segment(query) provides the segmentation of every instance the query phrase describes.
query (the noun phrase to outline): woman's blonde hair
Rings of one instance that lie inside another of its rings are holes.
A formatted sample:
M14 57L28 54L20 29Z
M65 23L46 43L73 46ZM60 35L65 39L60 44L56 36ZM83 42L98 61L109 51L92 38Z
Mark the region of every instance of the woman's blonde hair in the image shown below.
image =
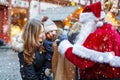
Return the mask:
M33 60L34 60L35 56L34 52L38 49L39 49L40 46L39 43L40 45L39 40L39 35L41 32L42 25L40 21L35 19L32 19L28 21L25 25L23 30L23 34L22 38L23 36L24 46L24 52L23 56L24 54L24 58L26 62L26 63L31 64L32 64Z

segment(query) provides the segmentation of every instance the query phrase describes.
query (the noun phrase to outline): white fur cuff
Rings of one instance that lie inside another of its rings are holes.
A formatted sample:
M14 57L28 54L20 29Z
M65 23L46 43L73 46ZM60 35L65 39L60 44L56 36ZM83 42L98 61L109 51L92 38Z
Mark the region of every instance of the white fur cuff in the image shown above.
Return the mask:
M65 53L68 48L73 47L73 46L68 40L64 40L59 44L58 48L58 52L59 50L60 54L64 56Z
M111 65L112 66L116 67L120 67L120 62L119 64L120 60L120 57L116 56L115 57L112 53L114 52L100 52L86 48L85 47L78 44L75 44L73 47L73 54L74 54L80 57L91 60L92 61L98 62L101 63L107 63Z

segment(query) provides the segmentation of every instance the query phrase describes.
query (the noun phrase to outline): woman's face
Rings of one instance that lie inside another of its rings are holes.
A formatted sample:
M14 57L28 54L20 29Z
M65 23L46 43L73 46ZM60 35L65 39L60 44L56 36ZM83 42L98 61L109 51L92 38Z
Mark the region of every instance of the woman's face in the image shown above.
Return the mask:
M49 39L53 40L57 34L57 31L55 30L53 30L46 33L46 38Z
M39 42L43 42L43 41L46 37L45 36L45 32L43 26L41 28L41 32L39 36Z

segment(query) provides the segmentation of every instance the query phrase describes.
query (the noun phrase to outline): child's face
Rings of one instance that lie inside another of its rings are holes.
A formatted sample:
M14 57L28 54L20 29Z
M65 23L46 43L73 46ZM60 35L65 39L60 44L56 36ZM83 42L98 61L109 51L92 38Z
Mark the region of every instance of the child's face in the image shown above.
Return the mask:
M46 33L46 38L49 39L53 40L57 34L57 31L55 30L53 30Z
M44 42L42 41L46 38L45 35L44 28L42 26L41 31L41 32L39 36L39 42Z

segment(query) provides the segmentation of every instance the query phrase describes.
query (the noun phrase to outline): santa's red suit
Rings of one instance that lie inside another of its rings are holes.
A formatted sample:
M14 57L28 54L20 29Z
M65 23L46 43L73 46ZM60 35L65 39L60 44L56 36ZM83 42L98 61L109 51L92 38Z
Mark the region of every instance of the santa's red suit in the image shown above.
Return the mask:
M93 33L90 34L86 40L83 45L85 46L85 47L83 47L78 44L73 45L67 40L62 41L59 46L59 51L64 54L65 57L78 67L80 68L80 77L84 79L85 78L92 79L109 78L120 78L120 62L119 64L120 58L119 59L120 53L120 37L115 29L114 30L110 24L104 24L103 26L98 29ZM106 51L114 51L115 54L113 55L106 52ZM87 48L91 49L93 49L100 52L97 53L97 52L90 50L92 51L88 51L87 49ZM105 52L106 53L99 53L101 52Z
M79 68L80 68L80 78L85 80L87 79L91 80L92 79L103 79L101 80L107 79L120 78L120 45L120 36L117 32L113 27L111 24L104 23L103 26L99 27L95 32L93 32L89 35L87 37L82 45L78 43L79 41L73 45L67 40L64 40L59 44L58 49L61 54Z

